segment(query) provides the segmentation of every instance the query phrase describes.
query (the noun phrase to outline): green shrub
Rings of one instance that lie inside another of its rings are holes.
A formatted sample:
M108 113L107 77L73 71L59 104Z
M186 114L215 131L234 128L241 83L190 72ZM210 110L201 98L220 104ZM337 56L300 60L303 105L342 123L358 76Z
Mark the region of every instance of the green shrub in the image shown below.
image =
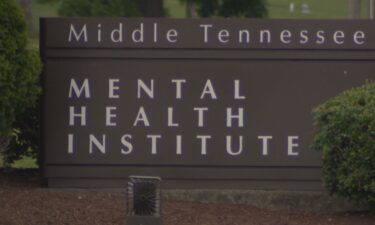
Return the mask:
M22 113L18 114L16 120L13 125L12 133L7 147L4 153L4 162L9 166L14 162L23 158L24 157L28 157L36 159L38 167L41 165L40 142L40 117L39 119L40 111L39 112L40 106L38 102L36 102L29 107Z
M322 150L323 166L323 179L326 187L331 194L336 194L343 196L356 203L368 203L371 209L375 210L375 82L369 82L362 86L349 90L330 100L316 108L313 112L315 128L317 129L314 141L314 149Z
M1 0L0 3L0 139L5 140L10 138L12 133L12 128L17 118L25 113L25 110L34 105L40 92L39 81L39 75L41 68L41 63L37 51L27 47L27 29L25 19L19 6L15 0ZM11 163L9 155L14 155L18 153L12 149L1 147L4 155L4 160L7 165ZM4 144L9 142L2 141Z

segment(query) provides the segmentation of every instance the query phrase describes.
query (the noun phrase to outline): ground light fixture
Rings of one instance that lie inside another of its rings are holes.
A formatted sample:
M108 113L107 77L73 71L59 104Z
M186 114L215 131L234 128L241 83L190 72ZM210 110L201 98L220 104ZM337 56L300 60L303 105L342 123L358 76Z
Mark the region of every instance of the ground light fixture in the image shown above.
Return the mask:
M126 194L126 201L127 225L162 225L161 212L161 194L160 187L161 179L160 177L146 176L130 176L128 182Z

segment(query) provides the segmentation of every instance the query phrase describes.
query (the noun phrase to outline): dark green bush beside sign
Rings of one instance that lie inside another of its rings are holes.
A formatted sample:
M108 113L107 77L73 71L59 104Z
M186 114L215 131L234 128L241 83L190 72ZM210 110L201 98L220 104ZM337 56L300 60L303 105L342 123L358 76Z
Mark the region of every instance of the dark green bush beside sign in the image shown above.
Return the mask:
M129 174L161 176L168 187L208 188L212 187L315 190L321 188L320 154L310 148L313 132L311 109L344 90L363 84L365 80L373 80L375 33L371 28L374 24L368 21L301 21L279 20L177 20L142 19L43 19L42 24L42 52L45 65L44 76L44 143L45 173L49 186L80 187L117 187L125 185L125 179Z

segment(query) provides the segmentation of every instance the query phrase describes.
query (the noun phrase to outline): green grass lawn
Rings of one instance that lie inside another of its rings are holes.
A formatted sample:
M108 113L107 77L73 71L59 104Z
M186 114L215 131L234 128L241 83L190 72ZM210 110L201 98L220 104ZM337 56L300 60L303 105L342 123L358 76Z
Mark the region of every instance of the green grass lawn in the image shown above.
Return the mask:
M348 5L347 0L267 0L268 3L269 15L270 18L284 18L307 19L343 19L348 18ZM367 1L362 1L362 18L368 18L368 8ZM302 5L304 4L308 5L309 13L302 13ZM294 3L295 8L294 12L289 12L290 3Z
M29 168L38 168L36 162L36 160L29 157L25 157L21 159L16 161L17 162L13 163L11 167L14 168L24 169ZM0 168L4 167L3 166L3 158L1 154L0 156Z
M37 163L36 165L36 160L29 157L25 157L21 159L12 164L12 167L15 168L38 168Z
M178 0L164 0L164 6L167 10L169 16L173 18L184 18L186 15L185 8L184 4L183 4Z
M35 1L37 0L32 0L33 22L32 20L33 27L33 31L31 35L31 38L33 43L38 43L39 41L39 18L42 17L54 17L58 16L57 11L58 5L56 4L50 5L52 4L40 4Z

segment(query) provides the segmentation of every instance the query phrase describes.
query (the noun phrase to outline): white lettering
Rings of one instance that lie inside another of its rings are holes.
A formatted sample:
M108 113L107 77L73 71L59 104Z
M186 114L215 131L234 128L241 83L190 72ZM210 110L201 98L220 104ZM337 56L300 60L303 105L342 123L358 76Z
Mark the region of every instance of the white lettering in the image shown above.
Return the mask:
M147 138L151 139L151 154L156 155L157 153L157 140L161 138L163 136L159 135L147 135Z
M320 30L318 31L317 32L317 38L316 43L319 44L324 44L325 42L325 35L324 37L325 32L321 30Z
M232 108L227 108L227 115L226 126L228 127L232 127L232 121L233 119L237 119L238 121L238 127L243 127L244 125L244 109L242 108L238 108L238 114L234 115L232 112Z
M172 83L175 83L176 85L176 99L182 99L182 84L187 82L186 81L185 79L172 79Z
M93 150L94 146L102 153L105 154L106 152L106 135L102 135L102 140L100 143L99 141L94 135L90 134L89 137L89 153L92 154L93 154Z
M119 90L119 86L116 85L118 84L120 80L118 79L109 79L109 98L119 98L119 95L114 93L116 92L114 91L118 91Z
M211 96L211 99L217 99L217 97L213 87L210 79L208 79L206 83L200 98L203 99L204 99L205 95L208 94Z
M117 116L117 115L112 113L112 111L118 110L117 109L117 107L106 107L106 126L115 126L117 125L115 121L114 123L112 120L112 118L116 118Z
M140 27L139 29L135 29L132 33L132 38L133 42L138 43L143 43L144 39L144 24L142 23L140 23Z
M240 155L242 153L243 147L243 136L239 136L239 147L237 148L239 148L235 153L232 149L232 136L228 135L227 137L226 135L226 149L228 154L234 156Z
M245 42L248 43L250 42L250 32L247 30L239 30L239 43L243 43L244 41L245 38Z
M168 107L168 127L178 127L179 125L179 124L174 122L173 117L174 119L173 114L174 110L173 107Z
M213 26L210 24L201 24L200 27L203 28L204 28L204 43L207 43L208 41L208 28L210 28Z
M261 30L260 33L260 43L264 43L266 38L267 41L265 42L270 43L271 41L271 34L270 30Z
M123 42L123 24L121 23L119 23L119 28L117 29L113 29L111 33L111 38L112 42L116 43Z
M145 127L149 127L150 125L148 118L145 112L144 107L141 106L139 109L136 119L133 124L134 128L135 127L137 126L139 121L143 122L143 124Z
M72 42L72 37L74 36L76 41L79 42L81 38L82 34L84 38L84 42L87 42L88 40L87 31L87 27L85 23L81 30L79 34L77 34L77 31L75 29L73 24L71 24L70 27L69 37L68 42Z
M133 150L133 146L131 142L132 136L133 135L126 134L121 137L121 142L124 147L126 147L126 149L121 148L121 154L126 155L131 154Z
M91 97L90 92L89 80L87 78L85 79L84 80L82 85L81 88L79 88L75 80L76 79L70 79L70 85L69 94L69 98L72 98L73 96L73 91L78 99L84 91L84 96L85 98L89 98Z
M309 39L307 35L308 33L308 31L306 30L302 30L300 33L300 38L301 36L300 42L301 44L305 44L308 43Z
M240 80L235 80L234 83L234 99L238 100L242 100L246 98L245 96L240 94Z
M197 139L200 139L201 141L201 155L207 155L207 140L212 138L211 137L210 135L197 135Z
M177 30L173 29L172 29L168 31L166 35L166 37L168 41L168 42L172 43L176 43L177 41L178 34Z
M97 36L98 38L98 42L101 42L101 35L102 37L101 32L101 24L98 24L98 27L97 34L98 32Z
M158 42L158 24L156 23L154 23L154 32L153 39L154 43Z
M344 43L345 33L342 31L338 31L334 32L333 38L335 43L337 44L341 44L340 45Z
M291 31L287 30L283 30L280 34L280 38L281 42L285 44L289 44L291 43L291 39L292 35Z
M144 80L138 79L138 86L137 90L138 90L137 94L137 98L140 99L141 97L141 90L143 90L143 92L147 94L149 98L153 99L154 97L154 79L151 79L150 82L150 87L147 86L143 81Z
M269 153L268 148L269 150L268 146L269 140L270 140L274 138L271 136L257 136L259 137L257 138L262 140L262 155L268 155L268 151Z
M176 135L176 154L178 155L182 155L182 136L180 135Z
M365 42L365 33L362 31L356 31L354 34L354 38L353 36L354 42L358 45L363 45Z
M204 115L204 112L209 110L208 109L208 108L195 107L194 110L194 111L198 111L198 127L204 127L205 122L204 117L205 119Z
M73 144L74 140L74 135L72 134L68 134L68 154L73 154L74 152L74 148Z
M222 29L224 30L221 30L218 34L218 38L221 43L228 43L229 41L229 37L230 35L228 30Z
M298 141L299 137L297 136L288 136L288 156L298 156L299 154L298 152L294 152L294 148L299 147L299 144L294 141Z
M86 126L86 107L84 106L80 107L80 112L75 112L75 108L74 106L70 106L69 109L69 125L71 126L75 126L75 118L80 118L81 120L81 126Z

